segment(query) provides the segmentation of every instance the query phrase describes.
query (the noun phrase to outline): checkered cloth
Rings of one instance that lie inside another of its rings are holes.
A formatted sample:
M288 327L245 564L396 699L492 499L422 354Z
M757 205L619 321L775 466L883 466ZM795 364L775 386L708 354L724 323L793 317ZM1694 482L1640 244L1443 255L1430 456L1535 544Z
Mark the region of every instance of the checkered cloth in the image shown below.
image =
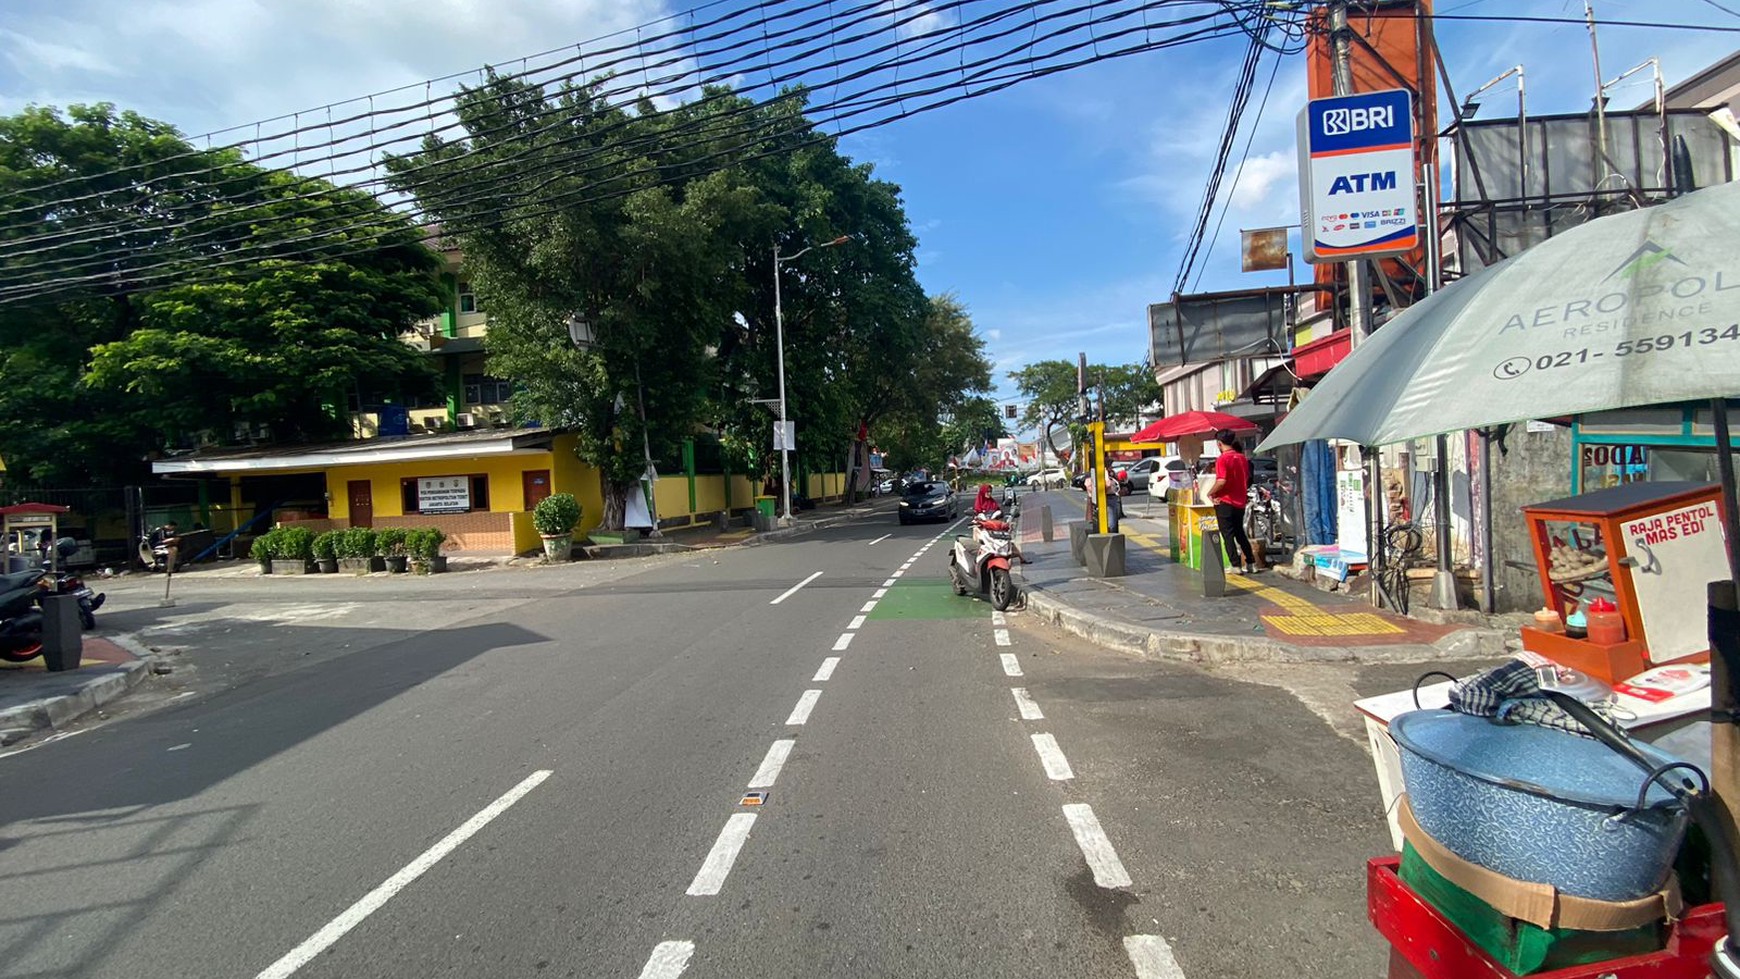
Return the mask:
M1492 718L1502 723L1530 723L1586 737L1594 736L1556 704L1542 695L1535 669L1527 663L1513 659L1500 666L1455 683L1449 697L1451 709L1473 715ZM1610 722L1614 719L1612 706L1604 701L1588 705L1599 715Z

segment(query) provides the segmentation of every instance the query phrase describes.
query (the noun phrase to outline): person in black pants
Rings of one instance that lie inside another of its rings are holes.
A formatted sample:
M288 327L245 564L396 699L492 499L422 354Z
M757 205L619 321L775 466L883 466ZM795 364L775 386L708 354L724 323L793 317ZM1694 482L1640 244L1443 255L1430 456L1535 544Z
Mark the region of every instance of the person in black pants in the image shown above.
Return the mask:
M1206 494L1213 503L1227 560L1228 573L1254 573L1259 570L1244 526L1251 472L1249 460L1239 449L1236 436L1228 429L1215 433L1222 450L1215 463L1215 477Z

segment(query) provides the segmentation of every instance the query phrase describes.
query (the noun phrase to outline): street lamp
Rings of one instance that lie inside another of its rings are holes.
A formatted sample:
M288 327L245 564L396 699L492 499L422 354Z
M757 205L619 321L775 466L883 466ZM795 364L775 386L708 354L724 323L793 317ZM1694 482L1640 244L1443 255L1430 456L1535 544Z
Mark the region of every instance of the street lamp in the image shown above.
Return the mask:
M576 313L570 316L566 324L570 340L578 350L590 350L598 344L595 327L584 314ZM648 434L644 404L644 388L641 379L638 353L635 358L638 414L643 428L643 456L646 473L650 481L655 472L650 451L650 439ZM648 492L648 512L652 525L649 537L661 538L655 492ZM622 401L620 393L616 403L616 410L621 411Z
M789 463L789 450L792 439L787 437L789 430L786 424L788 416L786 396L783 342L783 316L781 295L780 268L782 262L792 262L815 249L839 246L852 240L850 235L843 235L823 244L808 246L790 255L780 256L777 242L772 250L776 323L776 339L778 363L778 402L779 408L781 473L783 522L789 524L792 520Z

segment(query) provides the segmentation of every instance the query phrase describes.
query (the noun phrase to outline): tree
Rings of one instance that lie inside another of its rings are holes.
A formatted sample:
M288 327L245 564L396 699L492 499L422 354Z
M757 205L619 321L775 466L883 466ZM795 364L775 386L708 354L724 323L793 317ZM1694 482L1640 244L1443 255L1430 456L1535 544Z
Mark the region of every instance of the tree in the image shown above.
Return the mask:
M1043 441L1054 457L1061 457L1051 433L1054 427L1075 421L1079 413L1077 366L1062 360L1046 360L1032 363L1009 374L1025 404L1020 421L1024 428L1038 427Z
M1076 430L1080 408L1078 390L1077 365L1061 360L1036 361L1010 374L1026 404L1021 420L1023 427L1039 427L1047 446L1055 455L1057 451L1051 429L1060 425ZM1095 364L1087 366L1086 379L1089 386L1098 390L1108 422L1133 422L1141 411L1159 403L1161 391L1150 368L1145 364L1104 365ZM1077 453L1076 469L1080 470L1082 454Z
M340 436L347 428L342 409L360 384L413 391L431 378L426 365L397 338L440 306L435 259L412 226L365 195L248 164L231 150L195 151L170 125L104 106L32 107L0 121L0 198L19 211L0 222L0 242L56 236L55 267L103 258L105 273L76 281L50 299L0 304L0 453L14 477L41 482L118 484L148 475L148 457L168 447L232 439L237 426L268 426L279 438L308 439ZM288 243L315 220L359 226L313 252ZM148 267L165 261L206 272L212 281L155 288L164 273ZM203 267L245 241L268 256L215 274ZM21 257L0 262L9 271L29 268ZM371 250L345 256L365 239Z
M929 303L914 277L913 238L895 188L848 161L804 119L801 91L761 106L716 87L667 112L608 101L601 81L549 90L491 75L480 87L460 90L456 108L467 135L454 143L431 137L419 153L388 160L395 186L414 195L462 249L474 286L493 314L487 344L492 372L516 381L515 413L579 433L577 453L601 473L605 526L620 527L627 493L641 474L642 433L661 456L706 422L718 430L728 461L773 470L770 403L778 394L773 255L804 256L781 267L786 395L798 431L799 463L832 469L842 463L859 430L909 406L913 376L924 359L938 359ZM582 352L568 344L567 323L578 314L591 325L597 344ZM646 425L641 425L638 402L644 393ZM745 131L761 141L745 150Z

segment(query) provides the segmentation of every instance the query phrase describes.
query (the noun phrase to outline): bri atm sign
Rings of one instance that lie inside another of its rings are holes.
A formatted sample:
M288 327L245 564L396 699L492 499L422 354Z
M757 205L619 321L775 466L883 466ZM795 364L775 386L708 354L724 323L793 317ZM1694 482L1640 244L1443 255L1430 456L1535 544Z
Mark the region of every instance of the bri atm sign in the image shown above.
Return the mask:
M1419 208L1415 184L1414 123L1410 93L1405 88L1312 100L1298 117L1302 218L1307 261L1326 262L1403 253L1419 246Z

